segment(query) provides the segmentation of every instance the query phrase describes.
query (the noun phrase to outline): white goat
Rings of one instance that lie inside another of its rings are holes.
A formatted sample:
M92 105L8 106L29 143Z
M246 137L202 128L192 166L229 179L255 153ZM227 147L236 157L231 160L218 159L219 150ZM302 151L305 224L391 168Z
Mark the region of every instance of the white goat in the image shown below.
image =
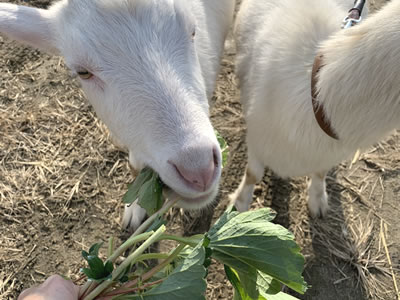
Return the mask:
M312 182L309 188L309 209L311 216L324 216L328 209L328 200L325 187L325 175L331 168L355 153L358 148L363 149L382 139L400 125L400 1L393 1L382 10L356 26L345 30L340 29L341 22L347 11L334 0L291 0L271 1L245 0L240 10L235 30L238 48L237 69L247 124L248 164L245 176L232 198L239 211L247 210L251 202L254 184L263 178L264 167L269 167L281 177L311 175ZM311 100L311 82L313 62L318 52L322 55L322 67L317 76L318 104L339 139L335 140L323 132L316 121Z
M98 115L108 127L115 139L129 150L129 161L136 170L148 165L158 172L164 183L181 198L180 205L186 208L200 208L213 201L217 193L221 170L221 156L219 146L209 119L209 103L215 84L226 35L233 19L234 0L61 0L45 10L4 3L0 3L0 31L11 38L54 54L62 54L68 66L80 79L83 89ZM123 221L126 226L136 227L144 216L144 211L134 205L126 210Z

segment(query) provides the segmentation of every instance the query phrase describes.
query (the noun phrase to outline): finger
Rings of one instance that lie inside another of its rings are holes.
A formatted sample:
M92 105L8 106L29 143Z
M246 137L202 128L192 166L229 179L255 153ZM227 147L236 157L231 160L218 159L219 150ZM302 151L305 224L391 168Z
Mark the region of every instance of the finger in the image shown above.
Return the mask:
M37 293L38 290L37 287L33 287L28 289L27 289L22 292L18 297L17 300L22 300L26 297L34 294Z

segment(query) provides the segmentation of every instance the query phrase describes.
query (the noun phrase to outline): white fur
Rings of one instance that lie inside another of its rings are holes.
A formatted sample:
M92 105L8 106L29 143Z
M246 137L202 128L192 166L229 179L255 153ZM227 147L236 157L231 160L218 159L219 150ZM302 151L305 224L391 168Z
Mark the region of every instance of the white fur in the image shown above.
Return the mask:
M262 178L264 167L269 167L281 177L311 175L313 181L309 190L309 205L311 216L325 215L328 207L324 176L331 168L354 154L356 150L365 148L387 136L393 130L400 127L400 27L400 1L393 1L382 10L351 29L341 30L340 24L352 2L344 10L343 1L325 0L291 0L271 1L245 0L240 10L235 30L238 48L237 69L248 128L247 137L249 162L248 171L257 181ZM318 101L323 105L324 112L340 140L335 140L325 134L317 124L313 111L311 99L311 71L317 51L322 53L324 65L319 74L317 87L319 91ZM250 204L254 181L244 178L233 198L237 207L246 209Z
M203 207L212 201L217 193L221 170L220 150L209 117L209 103L215 84L225 38L233 18L234 0L61 0L45 10L4 3L0 3L0 31L11 38L52 53L59 53L64 57L67 65L75 74L86 69L95 75L89 80L81 79L82 88L101 119L109 128L115 140L129 150L130 163L137 169L149 166L159 173L164 183L182 198L181 205L188 208ZM135 212L130 211L125 214L124 225L134 219Z

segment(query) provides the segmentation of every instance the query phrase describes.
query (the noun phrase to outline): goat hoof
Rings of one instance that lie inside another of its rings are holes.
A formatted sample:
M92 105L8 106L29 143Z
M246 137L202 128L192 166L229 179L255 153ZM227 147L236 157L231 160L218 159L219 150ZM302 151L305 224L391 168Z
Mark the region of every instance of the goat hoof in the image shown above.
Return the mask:
M144 220L146 216L146 211L141 207L135 202L130 205L126 205L125 208L122 220L122 226L123 228L133 232L137 230Z
M247 199L243 199L238 191L235 191L234 193L229 196L230 202L230 204L232 204L236 207L237 211L242 212L248 211L250 207L249 202L248 203Z
M323 192L321 196L321 193L317 193L316 195L310 195L310 198L308 204L309 212L311 217L314 218L323 218L326 216L329 209L328 198L327 192Z

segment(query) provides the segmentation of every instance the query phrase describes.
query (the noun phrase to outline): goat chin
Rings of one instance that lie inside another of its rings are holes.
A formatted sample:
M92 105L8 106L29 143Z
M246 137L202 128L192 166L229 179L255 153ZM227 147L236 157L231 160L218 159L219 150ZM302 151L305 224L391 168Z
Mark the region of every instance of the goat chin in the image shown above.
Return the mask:
M251 202L254 183L261 180L265 166L270 168L281 177L310 175L312 180L309 189L309 212L314 217L325 215L329 209L325 184L325 175L332 167L349 158L359 149L365 148L382 139L400 125L400 87L398 83L400 79L400 54L398 50L400 43L400 21L398 17L400 10L400 1L394 1L358 25L346 30L340 30L340 25L354 1L348 1L348 7L344 10L344 1L326 0L293 0L271 1L244 0L238 14L235 29L237 48L237 70L241 91L241 99L245 112L247 127L248 164L246 173L238 189L232 196L232 200L239 210L247 210ZM339 139L335 140L324 133L318 125L313 112L311 97L311 71L317 52L323 55L323 65L318 76L318 101Z

